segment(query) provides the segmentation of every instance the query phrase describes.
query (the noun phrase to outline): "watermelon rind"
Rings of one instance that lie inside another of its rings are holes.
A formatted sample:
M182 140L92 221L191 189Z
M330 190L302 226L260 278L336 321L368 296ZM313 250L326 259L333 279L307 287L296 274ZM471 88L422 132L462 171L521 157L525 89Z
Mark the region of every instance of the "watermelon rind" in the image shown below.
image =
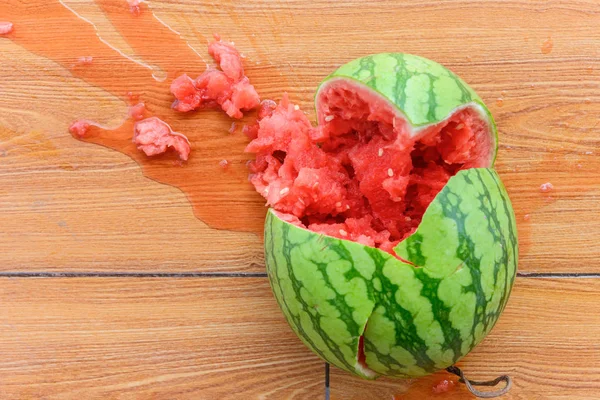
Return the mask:
M323 80L316 92L315 99L318 123L321 125L325 123L325 117L320 111L320 92L340 80L362 86L388 102L402 118L408 121L412 136L416 136L429 126L438 124L464 108L470 108L477 112L483 120L488 123L491 142L488 167L493 167L496 158L498 138L497 128L493 116L482 100L470 86L449 69L431 60L415 55L403 53L381 53L360 58L343 65Z

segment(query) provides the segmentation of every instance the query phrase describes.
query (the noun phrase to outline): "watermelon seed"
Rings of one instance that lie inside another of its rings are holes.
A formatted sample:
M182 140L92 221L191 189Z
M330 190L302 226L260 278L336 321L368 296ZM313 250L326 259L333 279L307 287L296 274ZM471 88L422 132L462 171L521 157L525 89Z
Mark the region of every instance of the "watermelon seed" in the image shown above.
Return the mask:
M378 151L378 155L379 157L383 156L383 149L381 148L380 147Z
M389 177L393 177L394 175L394 173L392 169L390 167L387 172L387 173Z
M347 236L348 234L345 230L341 229L340 228L339 232L341 236Z
M286 188L281 189L279 193L282 196L286 196L284 195L288 194L290 189L288 187L284 187Z
M456 125L455 129L458 130L462 129L464 126L464 125L465 124L461 123L457 125Z
M328 115L324 118L325 122L329 122L333 120L334 118L334 116L332 115Z

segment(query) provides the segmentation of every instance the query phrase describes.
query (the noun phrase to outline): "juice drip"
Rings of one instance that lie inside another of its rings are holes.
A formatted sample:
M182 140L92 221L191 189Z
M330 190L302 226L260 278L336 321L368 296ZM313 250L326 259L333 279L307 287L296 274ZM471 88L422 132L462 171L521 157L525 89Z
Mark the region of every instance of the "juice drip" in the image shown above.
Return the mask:
M195 77L205 70L207 64L186 42L179 34L156 17L145 3L139 3L140 12L132 13L126 0L102 0L96 2L107 17L143 62L139 62L125 55L98 37L94 26L58 1L35 0L24 2L16 0L6 0L0 3L0 15L14 24L15 28L10 39L32 52L52 60L70 70L74 76L103 89L132 105L140 102L145 104L144 117L155 116L166 122L176 131L185 134L191 143L191 154L188 162L180 162L176 154L169 152L161 156L148 157L137 149L132 142L134 119L130 116L118 128L110 129L92 124L88 135L81 140L111 148L129 156L140 165L145 176L155 181L177 187L187 195L196 216L213 228L261 233L266 209L262 200L247 181L248 171L245 165L249 157L243 153L248 140L242 133L229 134L231 121L223 112L208 110L184 115L171 109L173 98L169 90L171 81L184 72ZM89 57L92 61L81 64L80 57ZM229 166L224 169L219 163L226 158Z

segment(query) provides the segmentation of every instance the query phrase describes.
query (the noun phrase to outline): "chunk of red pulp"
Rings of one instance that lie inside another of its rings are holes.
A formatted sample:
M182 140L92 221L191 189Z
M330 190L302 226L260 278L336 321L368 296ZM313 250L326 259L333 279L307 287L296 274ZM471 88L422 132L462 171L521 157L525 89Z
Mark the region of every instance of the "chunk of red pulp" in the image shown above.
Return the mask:
M144 1L142 0L127 0L127 4L128 3L130 8L130 12L134 15L137 16L141 15L142 10L141 9L141 3Z
M88 121L84 120L76 120L71 124L69 128L69 132L74 136L78 138L82 138L86 137L89 131L91 125Z
M146 112L145 104L143 103L139 103L129 107L129 114L134 120L139 121L145 118Z
M9 22L0 22L0 35L6 35L12 32L14 28L13 23Z
M178 154L180 159L184 161L188 159L190 151L190 145L188 139L182 134L173 131L168 124L156 117L151 117L135 123L133 141L139 150L143 151L148 156L153 156L164 153L170 148L174 149Z
M83 56L78 58L77 63L80 65L92 65L93 63L93 57L91 56Z
M433 386L432 389L433 393L438 394L446 393L451 391L454 387L456 383L452 380L447 379L443 379Z
M232 118L241 118L244 111L252 110L258 106L260 102L258 94L245 75L240 54L232 44L223 41L216 35L216 40L209 44L209 53L219 65L221 70L208 69L195 80L184 74L175 79L171 85L171 91L176 99L173 105L174 109L181 112L186 112L204 108L213 108L220 107Z

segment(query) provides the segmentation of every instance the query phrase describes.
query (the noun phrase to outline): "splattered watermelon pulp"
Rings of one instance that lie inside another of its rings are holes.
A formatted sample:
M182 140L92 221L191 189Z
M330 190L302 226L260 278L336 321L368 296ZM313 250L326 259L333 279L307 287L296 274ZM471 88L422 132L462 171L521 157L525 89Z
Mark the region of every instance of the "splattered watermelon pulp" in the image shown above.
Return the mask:
M287 221L316 232L393 252L393 247L416 230L427 207L452 176L462 169L492 166L495 153L495 133L487 115L477 103L458 106L439 122L415 127L406 115L376 91L360 82L348 79L332 78L323 83L316 97L318 128L312 127L306 115L285 98L278 106L268 103L263 105L258 128L253 131L257 136L246 150L257 154L251 181L271 206Z

